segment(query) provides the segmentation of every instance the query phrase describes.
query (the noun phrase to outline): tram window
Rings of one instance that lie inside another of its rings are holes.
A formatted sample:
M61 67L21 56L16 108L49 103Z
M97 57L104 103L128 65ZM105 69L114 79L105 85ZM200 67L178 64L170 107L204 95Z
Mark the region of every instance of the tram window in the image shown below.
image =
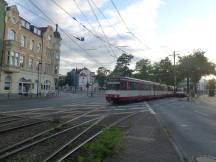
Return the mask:
M128 82L127 86L127 90L131 90L131 82Z
M121 90L126 90L127 88L127 82L123 81L122 80L120 87Z
M131 89L129 90L136 90L136 83L132 82L131 85Z
M108 90L119 90L120 88L120 84L108 84L107 86Z

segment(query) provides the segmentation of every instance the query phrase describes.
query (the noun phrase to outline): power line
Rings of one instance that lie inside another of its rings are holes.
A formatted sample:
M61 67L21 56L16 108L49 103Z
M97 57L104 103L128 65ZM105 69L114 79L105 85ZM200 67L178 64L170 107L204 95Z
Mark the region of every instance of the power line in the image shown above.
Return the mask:
M146 45L132 32L130 30L128 26L122 16L119 10L115 4L113 0L110 0L111 3L115 9L119 16L122 22L130 35L131 35L143 45L148 49L151 49Z
M88 24L91 28L91 30L92 30L96 33L94 30L94 28L89 21L87 17L82 10L79 5L76 1L77 0L73 0L73 1L75 4L79 11L85 19ZM61 6L54 0L52 0L57 6L63 10L65 10L65 12L67 12L71 17L70 13L69 13ZM73 18L74 18L74 17L73 16Z
M74 41L70 35L62 29L60 28L59 28L62 33L63 33L75 44L81 49L83 50L83 52L87 54L88 57L89 55L89 53L75 41ZM42 11L34 2L31 1L33 0L29 0L30 3L44 15L51 23L56 24L53 20ZM100 64L101 65L98 61L91 57L89 58L94 61L96 64Z
M105 35L105 31L104 31L99 19L96 14L94 10L92 4L91 6L90 0L87 0L87 1L92 12L95 17L98 24L99 24L99 28L100 27L103 34L107 42L108 42L108 38L106 34ZM117 58L117 57L112 48L112 47L109 46L112 52L116 58Z
M103 42L108 44L113 47L114 47L119 50L125 53L128 53L126 51L120 48L115 46L112 44L108 42L99 36L97 35L93 32L87 27L77 19L73 16L59 4L58 3L54 0L51 1L54 2L55 1L55 2L59 8L60 8L68 15L75 21L78 23L85 29L95 37ZM85 15L84 12L83 14ZM74 1L76 0L72 0Z
M54 0L52 0L53 3L62 10L69 16L74 20L78 22L79 24L80 25L83 27L84 27L85 30L87 28L81 23L77 21L77 19L73 16L65 9L59 4ZM87 18L83 12L81 10L81 8L79 8L80 10L85 17L87 20ZM78 7L78 5L75 0L74 1L77 5ZM113 57L115 56L110 55ZM108 52L109 54L109 49ZM87 31L89 31L88 29ZM89 23L89 25L90 25L90 24ZM91 25L91 27L92 27L92 26Z
M95 3L93 0L91 0L92 3L99 12L104 18L106 21L113 29L120 38L122 38L122 37L116 29L110 22L108 19L101 10Z

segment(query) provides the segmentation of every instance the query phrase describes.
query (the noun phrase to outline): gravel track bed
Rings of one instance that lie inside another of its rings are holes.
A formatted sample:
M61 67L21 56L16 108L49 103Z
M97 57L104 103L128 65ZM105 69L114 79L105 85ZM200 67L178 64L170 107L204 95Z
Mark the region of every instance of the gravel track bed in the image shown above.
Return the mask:
M27 150L20 152L19 153L7 158L7 159L2 160L2 162L15 162L13 161L20 162L40 162L44 160L47 156L51 154L60 147L65 144L70 140L81 132L83 131L83 129L82 127L78 127L78 128L73 129L64 133L51 138L34 146L33 146ZM86 125L87 127L87 124Z
M7 132L0 134L0 149L2 149L8 146L12 145L29 137L31 137L41 132L54 127L58 125L57 124L50 122L44 122L46 123L41 123L37 125L33 125L31 126L18 129L17 129L13 131Z
M83 142L104 128L108 126L119 119L120 118L124 116L122 115L110 115L104 119L95 126L90 129L85 133L82 135L76 140L72 143L66 147L60 152L56 154L56 156L49 160L49 162L53 162L60 158L69 151L78 146ZM77 158L78 154L77 155L75 151L75 154L72 154L65 159L64 160L66 161L75 162Z
M47 121L47 122L42 123L35 125L34 125L27 127L22 128L7 132L0 134L0 149L2 149L6 147L21 141L26 139L26 138L35 136L37 134L47 130L53 128L57 127L60 123L56 123ZM93 119L93 117L83 117L81 118L76 120L66 124L66 125L62 126L64 127L64 129L68 128L72 126L88 120ZM40 138L45 137L52 134L49 133L47 134L43 134L45 135L40 136ZM61 130L63 130L62 128Z
M0 120L0 125L7 123L12 122L16 120L22 120L22 118L20 117L12 117L2 120Z
M18 127L19 126L23 126L27 124L32 124L38 122L40 122L40 120L32 119L24 119L22 120L21 120L17 122L12 123L8 125L6 125L0 128L0 131L6 130L12 128Z

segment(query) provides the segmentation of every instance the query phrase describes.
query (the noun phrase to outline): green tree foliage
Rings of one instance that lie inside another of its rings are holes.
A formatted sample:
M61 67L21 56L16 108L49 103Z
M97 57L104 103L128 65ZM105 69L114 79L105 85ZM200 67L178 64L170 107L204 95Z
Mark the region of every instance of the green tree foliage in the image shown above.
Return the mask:
M104 67L99 67L97 71L97 74L96 79L100 87L104 87L105 84L108 76L110 74L110 70L109 70Z
M201 50L197 50L193 52L194 53L187 56L184 56L179 58L179 64L178 68L179 74L182 80L186 78L187 77L189 77L193 85L195 92L196 90L196 84L198 83L202 76L204 76L212 74L216 74L215 69L215 64L211 62L209 62L207 57L204 56L205 52Z
M153 64L147 59L143 59L139 61L136 63L136 67L135 71L138 73L134 74L134 77L147 80L158 82L170 85L173 85L174 81L173 70L173 66L170 59L167 56L165 59L159 60L161 61Z
M215 90L216 88L216 80L214 79L212 79L208 81L208 83L207 88L213 90Z
M130 63L134 56L130 54L127 54L123 53L117 60L116 66L115 67L112 73L110 74L113 76L124 76L124 77L128 76L128 77L132 75L132 71L129 67Z
M141 59L140 61L136 62L135 72L136 72L133 76L140 79L151 80L151 75L153 68L153 67L149 59Z
M216 94L214 92L216 88L216 80L214 79L212 79L208 81L208 85L207 86L209 90L209 96L213 96Z
M170 59L167 57L164 59L160 60L160 62L159 63L155 63L153 67L153 75L154 81L165 84L169 85L173 85L174 83L174 76L173 69L174 69Z

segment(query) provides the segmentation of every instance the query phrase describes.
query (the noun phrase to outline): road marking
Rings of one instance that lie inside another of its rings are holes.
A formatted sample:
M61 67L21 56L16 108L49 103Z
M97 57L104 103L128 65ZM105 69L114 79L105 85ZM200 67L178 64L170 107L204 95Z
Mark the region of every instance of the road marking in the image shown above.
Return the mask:
M180 124L181 127L189 127L189 125L187 124Z
M156 113L150 106L146 101L145 104L145 105L148 109L151 114L156 115Z
M195 111L196 113L206 117L210 116L209 115L205 113L199 111Z

